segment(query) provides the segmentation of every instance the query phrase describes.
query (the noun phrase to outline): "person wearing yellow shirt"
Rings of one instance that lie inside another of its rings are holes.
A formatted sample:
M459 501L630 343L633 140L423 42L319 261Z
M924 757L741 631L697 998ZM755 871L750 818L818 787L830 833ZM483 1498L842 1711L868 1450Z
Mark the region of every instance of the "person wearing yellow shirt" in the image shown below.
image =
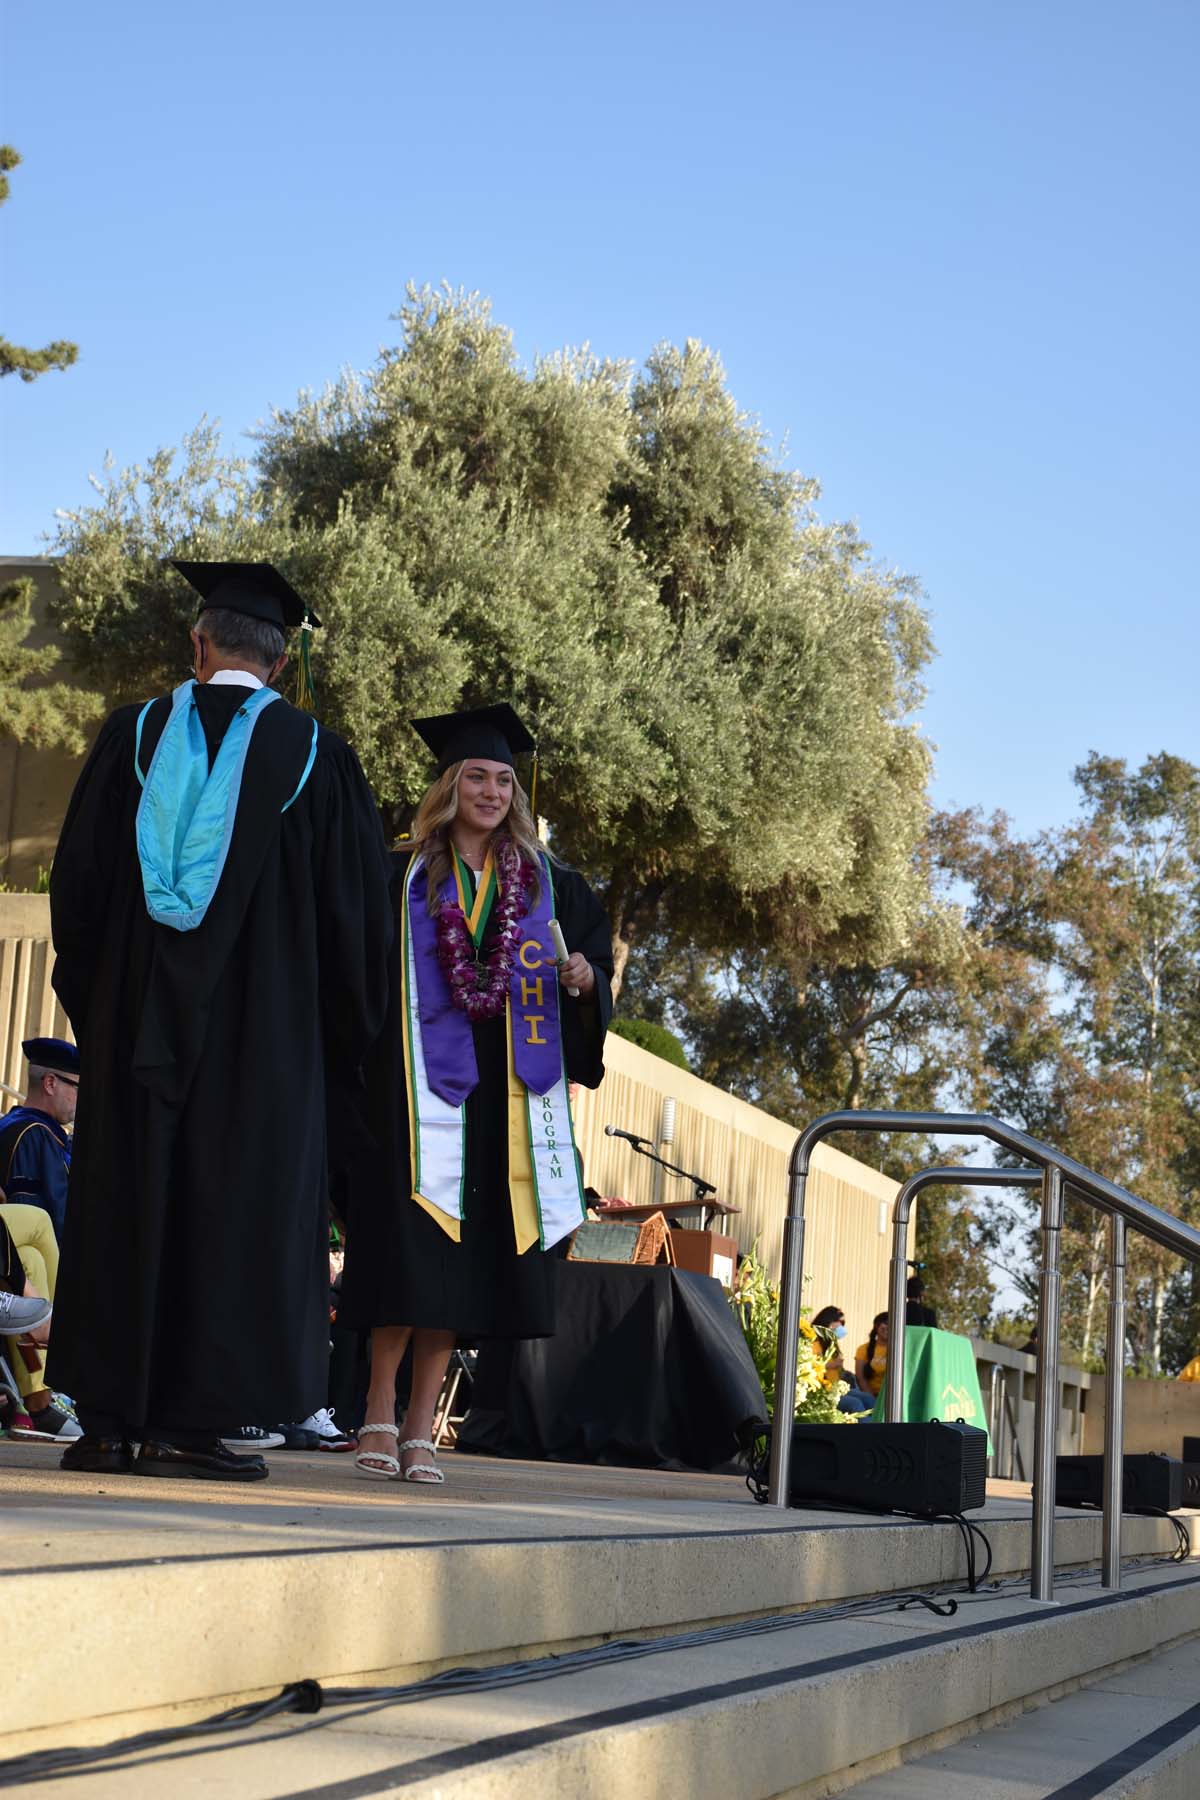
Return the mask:
M888 1314L883 1312L875 1316L868 1340L857 1348L855 1359L855 1369L857 1386L877 1398L885 1380L887 1361Z

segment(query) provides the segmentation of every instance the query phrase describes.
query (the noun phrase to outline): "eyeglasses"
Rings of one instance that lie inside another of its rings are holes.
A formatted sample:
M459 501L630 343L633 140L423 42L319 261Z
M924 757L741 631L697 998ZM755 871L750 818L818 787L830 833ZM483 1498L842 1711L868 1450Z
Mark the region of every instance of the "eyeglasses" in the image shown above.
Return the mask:
M78 1080L57 1072L51 1071L50 1072L55 1080L66 1084L76 1089L80 1086Z

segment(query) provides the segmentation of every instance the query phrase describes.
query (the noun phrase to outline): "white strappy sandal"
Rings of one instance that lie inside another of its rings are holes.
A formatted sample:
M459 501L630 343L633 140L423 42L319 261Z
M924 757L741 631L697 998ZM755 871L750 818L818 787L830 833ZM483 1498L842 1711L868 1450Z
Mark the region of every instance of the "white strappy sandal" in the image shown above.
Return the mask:
M444 1484L445 1478L444 1471L433 1462L415 1463L401 1472L401 1477L404 1481L428 1485ZM420 1450L427 1451L432 1455L436 1455L436 1446L433 1441L427 1438L412 1438L397 1443L397 1457L409 1450Z
M356 1468L364 1475L375 1479L396 1480L401 1472L398 1456L368 1448L359 1450L355 1458ZM387 1434L398 1440L398 1429L393 1423L363 1424L357 1432L359 1440L369 1434Z

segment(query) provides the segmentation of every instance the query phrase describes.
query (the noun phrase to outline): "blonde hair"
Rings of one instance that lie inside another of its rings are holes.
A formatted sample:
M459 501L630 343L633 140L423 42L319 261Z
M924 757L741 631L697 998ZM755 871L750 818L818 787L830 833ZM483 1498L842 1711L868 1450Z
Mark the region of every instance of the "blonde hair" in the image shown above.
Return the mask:
M423 854L426 864L426 903L430 917L437 913L440 902L440 891L452 869L450 829L458 813L458 783L467 758L451 765L434 780L421 801L405 848L410 849L414 858ZM550 854L539 840L528 798L513 770L512 800L508 813L488 839L488 848L498 852L503 844L511 844L522 861L533 869L535 878L534 897L541 892L541 856Z

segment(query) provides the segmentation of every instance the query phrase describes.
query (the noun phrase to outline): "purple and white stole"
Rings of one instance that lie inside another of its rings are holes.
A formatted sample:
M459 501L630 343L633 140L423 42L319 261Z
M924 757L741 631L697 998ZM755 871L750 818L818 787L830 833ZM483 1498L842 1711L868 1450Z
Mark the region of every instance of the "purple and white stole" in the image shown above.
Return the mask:
M561 1029L561 992L549 929L554 905L551 866L542 857L540 892L520 924L506 1010L509 1048L508 1119L509 1186L518 1252L537 1244L547 1250L573 1230L586 1215L570 1111ZM407 874L401 915L402 1010L409 1111L413 1198L457 1241L461 1234L466 1157L465 1101L479 1080L470 1019L454 1005L437 954L436 924L426 909L423 859L417 858ZM461 901L453 872L442 890L446 902Z

